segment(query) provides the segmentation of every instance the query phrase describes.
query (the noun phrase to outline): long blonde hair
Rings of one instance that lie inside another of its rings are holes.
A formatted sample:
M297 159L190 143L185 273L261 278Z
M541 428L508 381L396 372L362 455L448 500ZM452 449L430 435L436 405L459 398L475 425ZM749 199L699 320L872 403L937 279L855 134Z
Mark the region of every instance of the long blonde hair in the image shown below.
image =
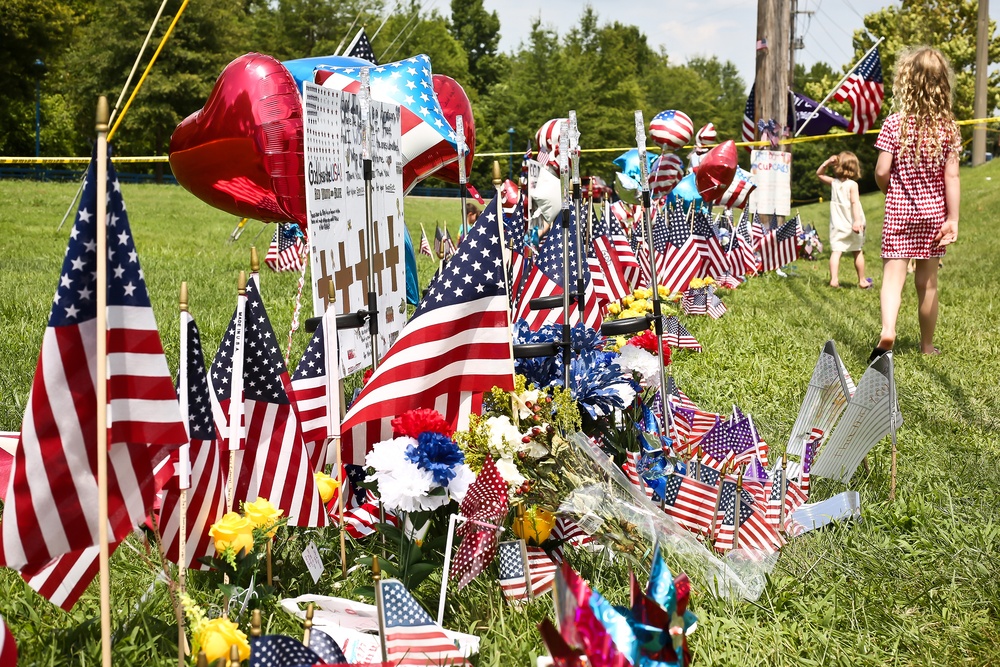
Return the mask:
M915 163L920 161L921 147L932 161L940 160L945 148L944 140L954 149L960 144L960 137L952 109L954 81L954 73L948 61L940 51L928 46L917 46L903 52L897 60L893 83L893 107L900 115L900 154L905 154L909 150ZM913 129L915 136L911 136L909 117L915 118Z

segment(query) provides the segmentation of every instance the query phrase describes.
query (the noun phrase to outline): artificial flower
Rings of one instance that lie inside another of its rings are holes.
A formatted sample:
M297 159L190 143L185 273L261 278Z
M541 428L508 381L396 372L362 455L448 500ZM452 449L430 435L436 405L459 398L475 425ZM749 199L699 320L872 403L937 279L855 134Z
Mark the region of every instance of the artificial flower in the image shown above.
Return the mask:
M407 436L417 439L423 432L431 432L438 433L450 438L454 434L454 430L440 413L435 410L423 408L407 411L395 418L391 421L394 437Z
M668 297L670 292L665 285L658 285L657 290L658 294L661 299L664 299Z
M628 342L628 346L638 347L647 351L653 354L657 354L658 346L654 330L648 329L640 334L633 336Z
M656 356L645 349L635 345L627 345L620 350L618 362L623 369L638 375L640 384L645 387L659 387L660 383L659 376L659 362Z
M454 468L454 476L447 486L448 494L457 502L461 504L471 484L476 480L476 475L469 466L463 463Z
M205 652L209 665L222 658L228 659L230 654L231 646L237 646L240 661L248 660L250 656L250 646L246 635L239 628L237 624L224 617L220 617L208 621L203 624L197 637L198 646Z
M283 513L283 510L275 506L266 498L258 497L257 500L251 503L244 503L243 508L245 516L256 528L267 529L267 537L273 537L277 530L277 523Z
M518 418L525 419L533 414L533 407L537 404L540 394L539 390L528 390L518 393L512 393L511 395L518 410Z
M512 458L523 450L523 436L506 415L487 418L486 425L489 435L491 452L500 457Z
M435 483L441 486L447 486L455 475L454 468L458 465L464 463L464 454L453 440L437 432L425 431L418 436L416 446L412 445L406 449L406 455L408 459L422 469L428 471L432 474Z
M597 419L611 415L616 409L623 410L631 404L635 397L638 387L630 378L626 377L622 369L614 359L615 355L611 353L590 355L580 354L571 361L571 386L572 392L578 403L592 418Z
M704 286L706 286L715 284L715 279L711 276L707 276L702 279L702 281Z
M326 504L330 502L340 484L339 481L334 479L330 476L323 472L315 472L314 477L316 485L323 503Z
M621 312L621 319L639 318L644 316L644 312L636 307L631 307Z
M254 525L249 519L236 512L230 512L225 514L210 527L209 535L214 539L216 552L222 553L231 550L235 555L243 551L248 553L253 550L254 543L253 534Z
M632 295L628 295L623 298L623 303L627 306L631 306L635 299L636 298Z
M608 312L613 315L618 315L621 311L621 306L617 303L612 303L608 305Z
M689 289L699 289L705 286L704 280L700 278L693 278L689 284Z

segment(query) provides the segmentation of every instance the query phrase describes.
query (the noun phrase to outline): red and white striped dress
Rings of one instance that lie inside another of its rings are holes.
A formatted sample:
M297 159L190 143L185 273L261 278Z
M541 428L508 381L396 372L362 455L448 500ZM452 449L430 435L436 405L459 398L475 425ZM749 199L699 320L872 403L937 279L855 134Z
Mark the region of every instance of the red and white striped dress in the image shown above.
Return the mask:
M942 149L939 157L933 158L925 145L920 145L916 161L909 145L904 153L900 153L900 131L902 118L897 112L886 118L875 144L876 149L891 153L893 158L885 206L885 218L882 236L881 257L886 258L916 258L920 259L943 256L946 248L938 246L935 239L946 217L944 171L946 162L959 147L957 134L950 123L941 120L937 131ZM917 133L915 117L909 116L905 121L908 125L908 135L913 138Z

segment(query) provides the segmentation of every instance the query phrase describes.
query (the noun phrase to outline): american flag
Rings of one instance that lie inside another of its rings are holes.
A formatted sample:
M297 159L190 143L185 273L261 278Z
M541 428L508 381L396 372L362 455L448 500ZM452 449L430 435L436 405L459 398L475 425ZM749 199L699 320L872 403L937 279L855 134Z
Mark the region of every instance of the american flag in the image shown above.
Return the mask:
M713 277L719 277L728 272L728 263L725 252L716 234L714 226L709 215L699 211L695 213L692 235L698 244L703 260L701 271L701 275L709 275Z
M455 644L443 631L398 580L386 579L377 583L381 590L382 606L380 612L385 630L384 640L389 662L400 667L409 666L434 667L472 667Z
M594 260L598 263L605 287L607 301L617 301L628 295L637 284L640 270L638 261L627 239L621 234L613 233L610 223L610 207L605 206L603 218L599 218L593 229L594 238L592 242L594 253Z
M433 255L431 247L427 236L422 224L421 225L421 236L419 246L419 253L425 255L432 257Z
M434 249L435 253L441 257L446 256L447 247L444 232L439 223L436 227Z
M303 237L296 224L278 224L265 257L265 264L275 272L296 271L302 270L306 253Z
M683 527L695 533L708 533L710 528L713 515L715 511L716 491L715 487L691 477L676 474L672 474L665 478L664 499L664 508L667 514Z
M671 209L669 224L662 223L653 227L654 248L661 254L657 258L657 268L658 284L664 285L670 292L681 292L686 290L691 280L699 275L703 259L700 242L690 231L690 227L683 218L683 213L679 208Z
M765 487L765 494L767 498L765 520L776 529L792 535L798 535L804 532L804 526L793 520L792 513L808 499L795 482L787 479L787 470L777 465ZM785 485L784 512L784 521L782 524L781 500L783 480Z
M0 615L0 664L4 667L16 667L18 658L18 651L14 636Z
M109 540L117 543L143 522L158 490L153 471L171 449L188 441L134 243L118 180L109 158L107 168L107 219L97 221L97 160L91 159L76 219L72 228L15 451L3 512L0 564L19 571L27 578L41 576L48 566L44 591L83 590L97 571L96 556L98 542L96 458L97 437L96 372L97 323L96 318L97 224L106 224L107 236L108 497L111 510ZM81 552L94 546L93 557Z
M649 176L649 186L651 194L654 198L666 197L684 176L685 168L683 161L675 153L662 153L657 159Z
M495 197L485 209L445 270L435 278L415 312L349 410L342 426L344 463L360 463L373 444L391 436L391 419L408 410L421 407L432 407L444 415L453 426L458 426L471 412L474 394L488 391L495 387L513 390L513 361L510 341L509 304L506 291L497 201Z
M774 271L798 259L797 235L796 231L798 220L797 216L777 229L773 229L766 233L761 241L760 248L762 267L762 271Z
M745 106L742 125L742 135L741 137L744 142L752 142L756 140L755 103L755 84L751 86ZM749 151L753 149L751 146L744 147Z
M304 645L297 639L284 635L266 635L250 638L250 654L249 663L251 667L290 667L300 665L312 665L323 662L317 653Z
M185 310L181 315L181 325L185 330L186 348L182 347L180 364L186 371L178 376L178 397L181 402L182 412L186 411L190 441L187 453L182 457L182 448L170 454L175 473L164 489L158 524L166 557L176 564L179 560L180 512L180 488L187 488L185 568L198 566L199 558L215 554L214 541L208 534L210 526L226 512L225 477L220 449L217 445L212 396L208 384L199 332L194 318ZM189 464L190 470L183 470Z
M697 410L697 405L680 389L672 375L668 375L667 382L667 394L670 401L680 406Z
M727 308L720 298L718 297L714 290L709 290L707 314L714 319L718 319L727 312Z
M236 345L236 316L230 323L211 369L211 382L223 413L228 416L231 400L243 400L243 425L228 424L228 428L241 429L245 439L245 447L236 453L234 503L266 498L283 510L292 526L307 527L326 526L327 520L313 475L298 419L289 397L291 383L259 292L256 278L252 275L246 287L246 326L243 343L243 396L233 396L230 382L233 365L233 350Z
M578 277L582 277L584 284L584 323L591 328L598 328L602 320L599 297L593 287L590 268L585 258L578 264L575 244L577 224L575 212L571 207L570 212L570 223L567 230L569 239L568 248L569 275L571 284L569 289L575 293ZM540 247L538 258L538 266L542 272L563 289L563 230L560 223L549 231ZM578 302L573 298L570 311L571 319L578 308ZM555 323L563 323L563 313L559 312Z
M375 533L381 520L378 499L373 492L360 486L366 477L365 469L360 465L342 465L338 480L342 483L336 490L327 507L333 525L339 525L339 495L343 489L344 496L344 531L354 539L360 539ZM399 526L399 517L389 512L384 512L385 522L395 526Z
M378 62L375 56L364 26L358 30L352 41L345 50L345 56L359 58L378 66Z
M372 99L400 105L402 145L405 149L402 155L404 190L408 190L418 178L458 160L456 137L434 93L430 58L422 54L401 61L369 68ZM361 67L321 66L315 73L316 83L325 87L357 94L360 89Z
M309 649L313 651L319 658L319 663L330 665L343 664L347 664L348 661L339 645L325 632L313 627L311 630L309 638Z
M683 312L687 315L703 315L707 313L708 309L708 289L704 287L700 288L692 288L685 291L682 297L681 304Z
M641 453L632 451L626 452L626 461L623 467L627 478L637 489L644 493L647 498L652 498L653 494L653 490L640 475L638 471Z
M321 470L325 462L325 445L328 438L336 435L330 432L332 427L329 411L330 403L327 361L326 319L324 318L318 325L291 378L291 388L290 397L295 408L309 459L310 470L316 471ZM335 379L333 384L336 388L340 381ZM331 343L336 344L335 339ZM335 418L339 420L339 414Z
M527 148L522 160L519 181L520 179L520 186L523 188L528 185L529 173L529 163L532 159L532 143L529 139L527 143ZM528 204L525 201L525 206Z
M737 538L735 528L736 504L736 483L728 478L722 483L719 510L722 516L715 542L715 548L723 552L736 548L755 550L765 554L776 553L785 542L773 527L766 522L762 513L757 511L751 494L744 490L740 490L739 531Z
M532 299L548 296L562 295L562 288L542 271L532 257L527 257L518 251L512 251L512 274L511 289L517 289L514 300L512 319L517 320L524 319L531 330L537 331L543 325L555 322L560 314L559 310L530 310L530 303Z
M663 329L663 340L668 346L697 352L701 352L701 345L680 321L672 315L666 319L666 323Z
M501 525L509 510L507 484L497 469L491 457L487 456L485 463L460 504L460 515L468 520L455 530L462 541L453 559L451 576L460 590L482 572L496 557L498 546L498 532L493 526Z
M714 460L713 467L720 468L731 460L733 454L731 444L728 435L727 424L715 415L715 422L712 427L706 431L700 440L700 446L703 451Z
M511 602L516 602L539 596L552 588L554 582L557 565L541 547L527 546L523 540L513 540L500 543L498 554L498 576L504 596Z
M730 185L722 196L718 204L728 209L744 207L750 194L756 189L756 184L750 180L750 174L742 169L737 167L736 175Z
M834 94L834 100L841 102L847 101L851 107L853 112L849 128L851 132L863 134L873 127L879 115L884 97L883 75L879 51L877 45L855 68Z
M99 546L94 546L65 554L55 559L37 571L22 570L22 575L30 587L53 604L68 612L86 590L99 571ZM113 554L119 543L110 544L109 554Z
M811 468L815 458L819 444L822 440L823 432L813 428L813 431L806 443L802 458L801 471L799 481L799 487L804 495L808 498L810 490L810 486Z

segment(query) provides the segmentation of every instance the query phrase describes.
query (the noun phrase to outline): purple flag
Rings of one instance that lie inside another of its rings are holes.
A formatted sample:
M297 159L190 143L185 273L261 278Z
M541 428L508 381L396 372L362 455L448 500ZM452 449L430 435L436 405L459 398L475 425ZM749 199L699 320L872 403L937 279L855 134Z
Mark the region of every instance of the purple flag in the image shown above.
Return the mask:
M808 123L800 136L818 136L826 134L835 127L847 129L849 125L849 121L839 114L831 110L825 106L820 109L817 102L799 93L793 93L795 100L794 111L790 110L789 115L789 123L794 133L811 115L816 114Z

